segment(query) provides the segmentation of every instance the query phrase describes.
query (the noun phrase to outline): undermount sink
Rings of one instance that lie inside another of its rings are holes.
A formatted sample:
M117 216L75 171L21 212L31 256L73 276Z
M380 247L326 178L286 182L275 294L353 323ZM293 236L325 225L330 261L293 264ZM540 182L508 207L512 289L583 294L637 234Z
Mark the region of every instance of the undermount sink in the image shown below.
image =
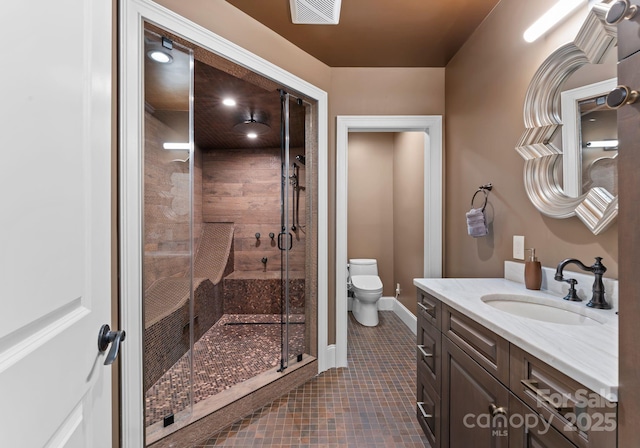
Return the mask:
M548 298L533 296L513 294L489 294L481 297L482 302L501 311L517 316L552 323L568 325L595 325L605 323L604 319L595 316L590 312L591 310L575 308L575 302L562 302L562 299Z

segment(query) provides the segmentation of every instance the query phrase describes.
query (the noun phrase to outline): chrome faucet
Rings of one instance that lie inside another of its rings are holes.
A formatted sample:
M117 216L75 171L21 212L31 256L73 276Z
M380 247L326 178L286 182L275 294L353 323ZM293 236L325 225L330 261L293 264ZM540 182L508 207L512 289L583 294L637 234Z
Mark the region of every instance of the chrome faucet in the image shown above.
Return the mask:
M590 267L586 266L580 261L576 259L570 258L564 260L558 264L554 279L557 281L564 281L570 283L570 290L564 300L575 300L580 301L575 292L575 284L578 282L574 279L565 279L563 276L563 269L569 264L575 264L584 271L591 272L594 274L594 283L592 289L592 298L587 304L588 307L600 309L609 309L612 307L607 302L605 298L605 290L602 278L607 269L601 262L602 257L595 257L596 262Z

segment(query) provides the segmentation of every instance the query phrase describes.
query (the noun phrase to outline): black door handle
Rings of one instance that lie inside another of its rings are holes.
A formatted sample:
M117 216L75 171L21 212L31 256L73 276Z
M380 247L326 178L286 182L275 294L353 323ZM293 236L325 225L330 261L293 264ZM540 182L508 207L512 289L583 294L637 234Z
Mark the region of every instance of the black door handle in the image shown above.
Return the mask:
M278 234L278 248L281 250L287 250L283 247L282 242L282 236L287 235L289 242L289 246L288 250L292 250L293 240L293 236L291 232L288 233L282 232Z
M113 363L118 355L121 342L125 340L126 334L124 330L116 331L111 331L108 324L104 324L100 329L98 339L98 348L101 353L105 351L111 343L111 348L105 360L104 365L109 365Z

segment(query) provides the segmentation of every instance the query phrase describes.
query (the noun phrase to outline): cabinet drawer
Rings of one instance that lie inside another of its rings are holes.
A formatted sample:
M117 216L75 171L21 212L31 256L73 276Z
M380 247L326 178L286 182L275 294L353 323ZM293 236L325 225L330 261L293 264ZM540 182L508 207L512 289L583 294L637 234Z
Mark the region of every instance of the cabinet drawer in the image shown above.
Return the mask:
M534 411L513 395L510 393L509 402L509 409L512 417L509 428L509 448L575 448L576 446L565 437L557 430L544 421L540 415Z
M447 306L442 305L442 333L455 343L473 359L481 365L504 384L509 384L509 345L507 341L478 323Z
M438 448L440 439L440 400L439 395L435 392L424 374L419 371L417 378L417 392L416 415L419 423L432 448Z
M511 345L510 388L514 394L577 446L583 448L616 447L616 435L617 405L606 400L598 394L586 388L577 382L517 347Z
M420 312L418 316L417 339L417 368L418 372L422 372L426 375L426 379L438 394L440 394L440 385L441 377L440 373L441 355L441 335L440 330L428 322L426 318Z
M417 291L417 315L422 316L439 330L441 327L441 310L442 304L439 300L418 288Z

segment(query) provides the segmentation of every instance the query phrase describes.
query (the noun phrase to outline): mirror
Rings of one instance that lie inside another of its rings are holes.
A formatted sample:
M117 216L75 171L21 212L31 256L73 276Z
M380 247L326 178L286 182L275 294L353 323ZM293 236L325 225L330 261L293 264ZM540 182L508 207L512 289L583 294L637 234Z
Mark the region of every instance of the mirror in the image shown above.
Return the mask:
M527 195L536 208L547 216L560 219L576 216L596 235L602 232L616 219L618 208L615 161L615 152L594 147L595 137L589 119L594 118L601 123L615 121L615 111L611 111L607 119L595 115L603 110L600 103L616 82L611 77L579 87L587 90L577 90L571 87L586 74L594 71L590 64L596 64L599 69L616 55L614 49L617 42L615 25L606 24L605 17L610 5L596 4L588 14L574 41L560 47L545 60L534 75L525 97L524 114L525 130L515 149L525 160L524 181ZM601 135L603 140L615 140L610 132ZM567 110L561 110L563 93ZM582 151L582 145L586 146L587 142L591 142L587 150ZM583 113L586 119L583 125L579 119ZM611 73L615 74L615 65Z
M617 77L563 91L561 95L562 126L563 170L563 191L567 196L577 197L594 187L604 188L613 195L617 197L617 112L607 107L606 100L608 93L617 86ZM607 64L615 73L616 67L615 60ZM593 64L587 64L582 69L591 68ZM609 53L615 56L615 51Z

